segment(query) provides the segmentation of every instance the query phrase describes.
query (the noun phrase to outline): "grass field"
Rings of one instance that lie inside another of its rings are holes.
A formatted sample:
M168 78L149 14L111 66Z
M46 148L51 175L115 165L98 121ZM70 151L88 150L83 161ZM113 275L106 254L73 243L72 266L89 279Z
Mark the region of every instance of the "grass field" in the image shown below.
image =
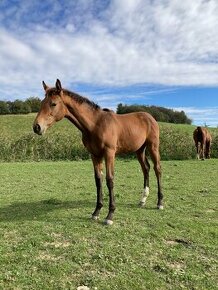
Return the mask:
M217 289L217 229L218 159L212 159L205 161L162 161L163 185L165 197L165 209L161 211L156 210L156 181L152 171L151 175L150 194L146 208L137 208L143 181L140 169L136 160L117 160L116 167L115 187L117 208L113 226L109 227L101 224L107 212L108 200L106 187L104 186L105 197L100 222L95 222L89 219L95 205L95 188L91 162L87 161L57 162L1 163L0 178L1 182L0 193L0 289L74 289L85 284L89 289L106 290L188 289Z

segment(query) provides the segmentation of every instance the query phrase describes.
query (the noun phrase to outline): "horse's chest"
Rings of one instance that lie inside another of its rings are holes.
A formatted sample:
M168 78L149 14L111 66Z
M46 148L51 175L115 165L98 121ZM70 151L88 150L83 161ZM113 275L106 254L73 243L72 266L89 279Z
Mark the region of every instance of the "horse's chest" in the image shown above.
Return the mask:
M104 145L101 139L95 138L92 137L94 136L83 136L82 140L84 145L88 151L92 154L96 155L100 155L104 148Z

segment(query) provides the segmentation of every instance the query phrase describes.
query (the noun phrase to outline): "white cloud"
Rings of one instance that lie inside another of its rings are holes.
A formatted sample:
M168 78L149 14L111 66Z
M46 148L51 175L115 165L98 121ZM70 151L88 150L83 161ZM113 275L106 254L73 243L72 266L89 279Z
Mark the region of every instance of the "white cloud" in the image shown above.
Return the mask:
M159 0L155 1L145 0L118 0L104 1L100 0L80 1L48 0L41 2L35 0L31 1L24 0L21 5L15 4L5 8L10 1L5 0L0 13L0 84L0 95L4 98L24 98L33 95L42 95L41 83L42 79L53 85L57 77L61 79L66 87L78 82L92 84L117 86L145 83L169 85L187 85L218 86L218 35L217 31L218 23L218 1L214 0L173 0Z
M190 118L194 120L194 124L197 125L203 126L208 125L214 127L218 127L218 118L217 120L218 112L218 107L210 107L204 108L186 107L177 107L172 109L176 110L181 111L183 110Z

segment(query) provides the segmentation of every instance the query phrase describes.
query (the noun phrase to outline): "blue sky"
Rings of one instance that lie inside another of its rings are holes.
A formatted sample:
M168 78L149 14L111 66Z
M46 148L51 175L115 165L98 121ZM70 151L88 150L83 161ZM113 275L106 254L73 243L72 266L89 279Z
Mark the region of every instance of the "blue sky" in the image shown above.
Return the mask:
M52 86L55 82L56 78L60 78L64 87L88 97L103 107L115 109L118 103L152 105L163 106L177 110L184 110L196 125L203 125L218 126L218 0L212 0L152 0L79 0L75 1L63 0L46 0L42 1L32 0L0 0L0 99L4 100L25 99L31 96L43 97L42 80Z

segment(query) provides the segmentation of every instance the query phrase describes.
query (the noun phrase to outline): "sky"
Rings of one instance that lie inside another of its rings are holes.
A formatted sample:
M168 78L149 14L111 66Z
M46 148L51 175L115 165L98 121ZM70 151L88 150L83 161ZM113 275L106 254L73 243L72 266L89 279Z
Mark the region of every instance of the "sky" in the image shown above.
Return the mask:
M60 79L63 87L87 97L101 106L116 110L118 103L162 106L185 112L193 121L193 125L206 125L214 127L218 125L218 0L79 0L0 0L0 100L6 100L25 99L31 96L44 97L42 85L42 79L50 86L54 86L56 79Z

